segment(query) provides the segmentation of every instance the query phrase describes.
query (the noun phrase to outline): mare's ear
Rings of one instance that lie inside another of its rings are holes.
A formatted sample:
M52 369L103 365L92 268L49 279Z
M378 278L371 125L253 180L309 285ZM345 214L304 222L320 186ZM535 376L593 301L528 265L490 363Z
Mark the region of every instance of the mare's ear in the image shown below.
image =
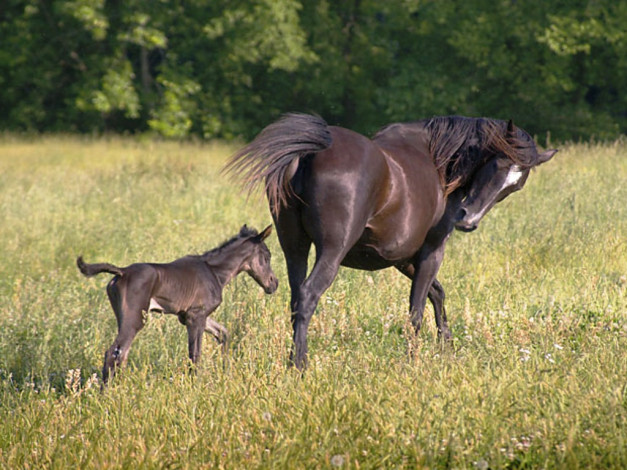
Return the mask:
M544 163L550 160L558 151L557 149L549 149L551 150L546 150L545 152L538 154L537 166L538 165Z
M272 230L272 225L269 225L260 233L255 237L256 240L260 242L264 240L271 234Z
M512 119L509 119L507 124L506 137L507 139L512 138L514 138L516 136L516 132L514 124Z

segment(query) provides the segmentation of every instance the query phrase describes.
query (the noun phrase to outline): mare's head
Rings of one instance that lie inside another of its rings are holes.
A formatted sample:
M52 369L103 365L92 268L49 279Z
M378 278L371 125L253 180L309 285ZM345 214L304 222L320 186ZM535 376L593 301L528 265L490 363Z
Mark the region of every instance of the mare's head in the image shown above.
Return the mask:
M519 128L515 128L511 120L507 124L504 143L507 147L499 151L476 171L472 179L466 196L456 216L455 226L458 230L467 231L475 230L483 216L497 203L503 200L512 193L520 190L524 185L532 168L550 160L557 151L554 149L539 153L533 140L526 132Z
M264 290L266 294L271 294L275 292L278 287L278 280L271 267L271 254L264 241L272 233L272 226L270 225L264 229L260 234L244 225L241 229L239 236L244 239L242 243L242 247L247 247L248 252L245 256L241 269L251 276Z
M448 147L444 152L440 151L439 167L448 193L457 192L460 202L453 221L456 229L464 231L472 231L476 229L483 216L496 204L512 193L522 189L532 168L551 159L558 150L549 150L539 153L533 140L524 130L515 127L512 122L484 119L460 118L438 118L447 120L447 126L433 131L434 125L432 125L432 135L445 132L451 133L457 140L450 138L448 133L445 143ZM457 137L452 128L459 132Z

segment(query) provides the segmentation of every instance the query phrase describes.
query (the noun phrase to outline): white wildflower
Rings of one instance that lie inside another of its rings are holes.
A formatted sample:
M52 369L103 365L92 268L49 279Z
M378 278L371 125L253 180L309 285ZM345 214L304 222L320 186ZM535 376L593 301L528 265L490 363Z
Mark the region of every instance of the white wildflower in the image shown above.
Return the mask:
M523 348L520 348L519 351L522 354L520 358L521 361L524 362L528 361L530 359L531 351L527 349Z
M487 461L483 459L479 459L481 460L474 462L474 467L479 470L487 470L489 467L489 465Z

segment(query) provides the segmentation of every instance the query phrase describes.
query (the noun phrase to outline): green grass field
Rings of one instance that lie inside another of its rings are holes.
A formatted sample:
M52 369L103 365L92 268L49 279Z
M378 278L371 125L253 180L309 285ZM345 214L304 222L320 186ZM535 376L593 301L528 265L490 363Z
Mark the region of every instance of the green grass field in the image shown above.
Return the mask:
M275 234L268 240L280 286L275 296L268 296L245 274L228 286L215 318L230 330L232 341L227 355L207 336L197 376L187 375L186 331L173 316L152 315L132 346L127 366L103 394L98 386L103 354L115 337L116 323L105 293L108 275L86 280L75 267L76 256L123 265L138 261L164 261L210 249L236 233L244 222L260 230L271 222L266 202L260 195L248 200L219 170L233 148L216 144L168 143L117 138L86 139L59 136L28 139L0 136L0 468L472 468L627 468L627 143L565 145L554 159L533 173L524 190L503 202L486 217L476 233L452 235L439 277L447 292L446 305L455 340L453 349L439 345L430 309L420 336L413 337L407 313L410 282L392 269L373 273L344 269L321 301L309 331L310 367L304 377L286 367L291 338L285 265Z

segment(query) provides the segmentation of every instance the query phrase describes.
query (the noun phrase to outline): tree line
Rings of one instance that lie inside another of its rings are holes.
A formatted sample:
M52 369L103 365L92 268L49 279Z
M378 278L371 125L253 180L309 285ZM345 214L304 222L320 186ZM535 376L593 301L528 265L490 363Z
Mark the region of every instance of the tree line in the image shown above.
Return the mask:
M537 0L174 0L5 0L0 17L0 129L18 131L98 133L103 132L154 132L166 137L249 138L286 111L316 112L328 121L369 134L387 123L450 114L511 119L542 140L549 132L554 139L614 138L627 131L627 3L614 0L572 0L568 2L548 2Z

